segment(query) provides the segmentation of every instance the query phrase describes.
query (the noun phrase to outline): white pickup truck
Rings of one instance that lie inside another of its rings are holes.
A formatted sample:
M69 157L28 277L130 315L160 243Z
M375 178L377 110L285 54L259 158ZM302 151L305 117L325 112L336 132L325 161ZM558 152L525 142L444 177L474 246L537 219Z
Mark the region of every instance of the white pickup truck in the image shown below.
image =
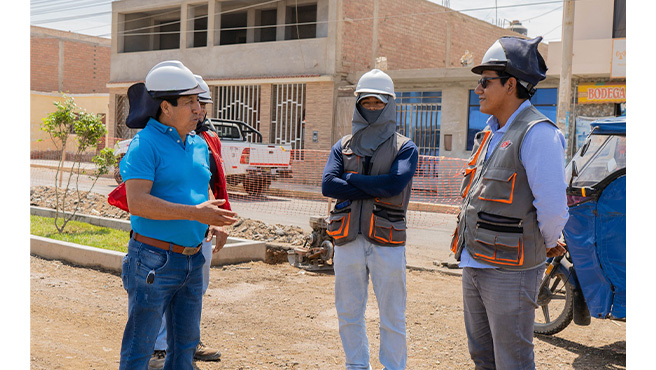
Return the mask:
M262 141L261 133L244 122L212 118L210 121L212 126L221 139L222 148L221 153L224 164L224 171L228 184L233 185L243 184L244 190L251 195L258 195L266 191L274 180L281 178L292 178L291 159L291 146L248 142L249 136L253 139ZM119 161L126 152L131 138L117 143L115 151ZM114 173L117 183L123 182L117 167Z

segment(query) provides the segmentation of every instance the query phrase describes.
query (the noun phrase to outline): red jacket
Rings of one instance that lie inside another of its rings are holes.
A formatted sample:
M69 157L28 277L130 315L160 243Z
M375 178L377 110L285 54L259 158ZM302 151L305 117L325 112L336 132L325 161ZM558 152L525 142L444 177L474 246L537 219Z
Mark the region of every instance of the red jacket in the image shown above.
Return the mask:
M231 207L228 198L227 185L223 165L223 161L221 155L221 143L218 136L215 132L207 130L200 133L207 143L208 144L208 148L214 159L216 165L217 171L216 175L215 188L216 189L214 195L216 199L224 199L225 203L220 207L224 209L231 210Z

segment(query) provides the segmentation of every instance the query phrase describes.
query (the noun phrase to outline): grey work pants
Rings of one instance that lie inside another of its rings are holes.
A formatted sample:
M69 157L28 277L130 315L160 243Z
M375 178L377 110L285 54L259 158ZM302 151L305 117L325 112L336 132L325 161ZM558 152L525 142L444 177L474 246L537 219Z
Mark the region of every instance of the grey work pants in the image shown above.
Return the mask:
M462 276L464 317L470 355L475 365L476 370L535 370L533 343L533 327L535 315L537 292L545 267L541 266L535 269L524 271L512 271L490 268L476 268L464 267Z

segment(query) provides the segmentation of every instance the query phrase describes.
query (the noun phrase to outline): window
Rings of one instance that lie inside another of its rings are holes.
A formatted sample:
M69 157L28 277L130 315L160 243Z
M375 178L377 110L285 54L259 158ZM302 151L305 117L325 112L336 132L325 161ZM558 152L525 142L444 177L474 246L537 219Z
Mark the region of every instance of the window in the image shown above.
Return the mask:
M255 42L261 42L276 41L277 9L272 9L268 10L262 10L257 12L256 19Z
M166 21L158 22L157 32L159 35L159 39L156 38L155 43L159 42L159 45L156 44L156 49L159 50L178 49L180 46L180 24L179 20L176 22L168 22Z
M420 155L435 156L439 155L440 130L441 112L441 91L432 91L430 92L398 92L396 100L397 110L397 132L411 138L418 148Z
M221 15L221 24L220 45L238 44L247 42L247 12L232 12Z
M626 38L626 0L615 0L614 3L613 29L613 38Z
M281 145L291 145L293 149L304 149L304 143L305 110L306 94L306 84L281 84L272 86L272 95L270 143Z
M191 21L190 24L193 25L193 33L191 47L203 47L207 46L208 17L208 5L201 5L199 6L191 7L189 11L189 16Z
M486 127L489 115L480 112L480 108L478 96L475 94L474 90L470 90L469 99L469 116L468 123L467 146L467 150L472 150L474 141L474 137L476 133L482 130ZM557 111L557 104L558 100L556 88L546 88L542 89L537 89L536 93L531 99L531 103L543 114L553 122L556 123Z
M170 8L163 10L125 14L121 14L123 21L123 30L119 32L119 37L122 53L156 50L176 49L180 47L180 8Z
M220 119L235 120L244 122L257 130L260 128L260 85L244 85L242 86L223 86L211 87L213 99L215 98L213 106L214 112L214 116ZM251 142L259 142L261 138L251 134L247 134L246 139Z
M298 6L293 6L287 7L286 15L287 25L285 28L285 40L303 39L310 38L316 38L317 23L317 4L312 5Z

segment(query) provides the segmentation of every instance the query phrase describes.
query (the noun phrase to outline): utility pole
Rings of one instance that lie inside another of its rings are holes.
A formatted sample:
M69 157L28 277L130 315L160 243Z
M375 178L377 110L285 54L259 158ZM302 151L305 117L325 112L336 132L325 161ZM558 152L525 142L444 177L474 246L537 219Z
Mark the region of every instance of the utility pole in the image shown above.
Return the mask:
M567 132L567 145L566 156L568 160L575 154L576 146L576 126L573 118L572 105L572 93L571 89L572 81L573 38L574 24L575 0L563 0L562 43L562 48L560 80L558 95L557 120L557 126L563 132Z

